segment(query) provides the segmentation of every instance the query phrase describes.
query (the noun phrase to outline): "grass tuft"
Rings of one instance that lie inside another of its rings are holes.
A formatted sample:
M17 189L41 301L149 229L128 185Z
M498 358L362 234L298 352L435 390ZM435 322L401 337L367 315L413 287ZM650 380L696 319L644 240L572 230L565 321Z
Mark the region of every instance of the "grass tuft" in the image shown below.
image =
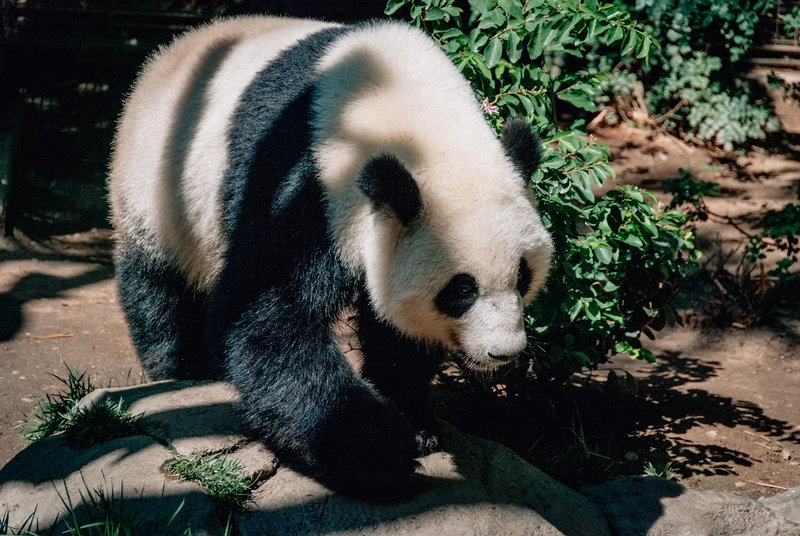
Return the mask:
M141 415L132 415L121 399L116 403L109 398L105 398L101 402L86 408L72 410L70 418L66 423L65 438L68 444L75 448L85 448L97 443L102 443L116 438L133 436L144 433L144 426L140 421Z
M15 428L21 429L19 436L31 443L64 431L67 443L74 448L83 448L119 437L126 437L143 433L143 425L139 422L141 415L133 416L121 400L114 402L107 398L91 407L79 409L78 404L85 396L94 391L95 387L85 373L67 366L67 379L53 376L66 386L54 395L47 394L45 398L40 398L30 416L15 424Z
M653 464L652 462L648 462L644 467L644 473L647 475L666 479L667 480L672 480L677 477L677 473L672 468L672 461L660 464Z
M85 372L80 372L78 368L74 370L67 366L67 379L54 375L57 380L65 385L66 389L59 390L55 395L47 394L45 398L39 398L30 416L15 424L14 428L20 429L20 437L30 443L35 442L67 429L74 415L78 402L95 389Z
M225 458L221 453L210 455L204 455L200 453L193 453L189 455L178 454L167 466L170 472L181 480L190 480L196 482L206 489L211 499L221 506L232 509L243 510L252 500L252 490L255 482L243 475L241 471L241 465L238 460Z

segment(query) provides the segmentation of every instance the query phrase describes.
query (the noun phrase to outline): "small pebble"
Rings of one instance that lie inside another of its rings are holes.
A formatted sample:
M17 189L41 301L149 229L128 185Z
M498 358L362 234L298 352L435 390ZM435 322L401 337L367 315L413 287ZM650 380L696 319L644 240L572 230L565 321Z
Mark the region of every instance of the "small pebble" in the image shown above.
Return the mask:
M741 488L746 486L746 483L744 482L739 481L734 484L734 486L737 488Z
M635 452L631 451L628 451L624 456L626 460L630 461L634 461L638 460L638 456Z

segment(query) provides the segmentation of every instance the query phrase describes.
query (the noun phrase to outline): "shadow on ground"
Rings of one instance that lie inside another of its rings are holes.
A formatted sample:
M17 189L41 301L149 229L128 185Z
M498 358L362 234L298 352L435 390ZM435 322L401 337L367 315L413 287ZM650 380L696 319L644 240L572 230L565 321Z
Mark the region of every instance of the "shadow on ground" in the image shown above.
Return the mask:
M664 352L644 379L617 382L612 386L605 382L606 371L573 378L572 383L562 388L546 385L507 384L501 396L474 383L445 383L437 388L440 411L459 428L480 437L501 442L558 480L574 487L598 483L618 475L642 474L644 463L651 462L658 465L677 458L681 459L679 472L682 477L736 474L736 467L749 467L758 462L753 455L738 449L710 442L698 443L685 438L675 439L696 427L705 426L731 428L742 425L765 437L781 438L781 442L800 445L800 433L792 424L771 416L757 403L715 394L699 387L720 375L724 365L716 361L705 361L680 352Z
M98 265L88 271L72 277L62 277L40 273L30 273L17 280L9 290L0 294L0 342L10 341L20 330L24 322L23 308L26 303L34 300L57 297L65 291L109 279L113 278L113 267ZM4 260L0 250L0 271Z

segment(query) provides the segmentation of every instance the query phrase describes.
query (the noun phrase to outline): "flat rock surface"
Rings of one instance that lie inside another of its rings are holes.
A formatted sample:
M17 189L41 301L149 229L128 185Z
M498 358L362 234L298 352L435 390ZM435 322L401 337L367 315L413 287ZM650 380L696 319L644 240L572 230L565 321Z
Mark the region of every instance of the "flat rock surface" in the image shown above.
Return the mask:
M800 527L765 505L761 501L715 492L699 492L665 479L653 477L627 477L584 489L585 495L598 505L609 522L612 532L623 536L706 536L710 535L731 536L790 536L800 534ZM786 497L786 502L798 507L798 497ZM777 502L779 495L771 499Z
M393 505L366 504L333 494L315 481L282 467L258 492L256 510L238 519L238 527L243 534L430 535L484 535L488 534L527 535L585 535L600 536L609 534L605 521L591 503L572 490L558 483L502 446L459 433L450 427L445 427L442 437L446 452L435 453L422 459L416 482L417 493L412 501Z
M244 436L235 412L238 396L226 383L158 382L134 387L96 390L80 403L85 407L107 398L127 404L133 414L141 414L148 434L117 439L86 449L72 450L60 436L50 437L25 449L0 471L0 511L9 510L11 526L20 526L35 509L40 528L51 527L64 512L63 500L68 492L73 504L80 504L81 493L97 488L118 493L123 490L130 509L148 512L140 521L155 526L154 514L172 513L183 501L183 508L172 526L180 531L190 526L193 534L222 534L223 521L200 487L165 475L164 464L178 452L224 453L241 461L246 475L260 479L250 510L234 515L232 522L242 536L272 534L411 534L462 535L479 534L597 536L611 535L598 509L582 495L558 483L501 446L445 428L443 439L446 451L423 458L416 478L417 492L409 502L389 505L367 504L334 494L318 483L278 464L271 452Z

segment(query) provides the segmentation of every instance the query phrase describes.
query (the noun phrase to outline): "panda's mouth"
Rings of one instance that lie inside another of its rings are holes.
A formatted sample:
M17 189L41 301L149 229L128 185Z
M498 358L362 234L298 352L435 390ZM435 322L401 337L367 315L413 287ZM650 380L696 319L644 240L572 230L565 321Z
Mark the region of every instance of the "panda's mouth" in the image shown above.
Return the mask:
M471 355L467 352L462 350L459 354L460 361L470 370L477 372L493 372L507 365L514 360L517 356L495 356L490 353L484 354L478 357Z

